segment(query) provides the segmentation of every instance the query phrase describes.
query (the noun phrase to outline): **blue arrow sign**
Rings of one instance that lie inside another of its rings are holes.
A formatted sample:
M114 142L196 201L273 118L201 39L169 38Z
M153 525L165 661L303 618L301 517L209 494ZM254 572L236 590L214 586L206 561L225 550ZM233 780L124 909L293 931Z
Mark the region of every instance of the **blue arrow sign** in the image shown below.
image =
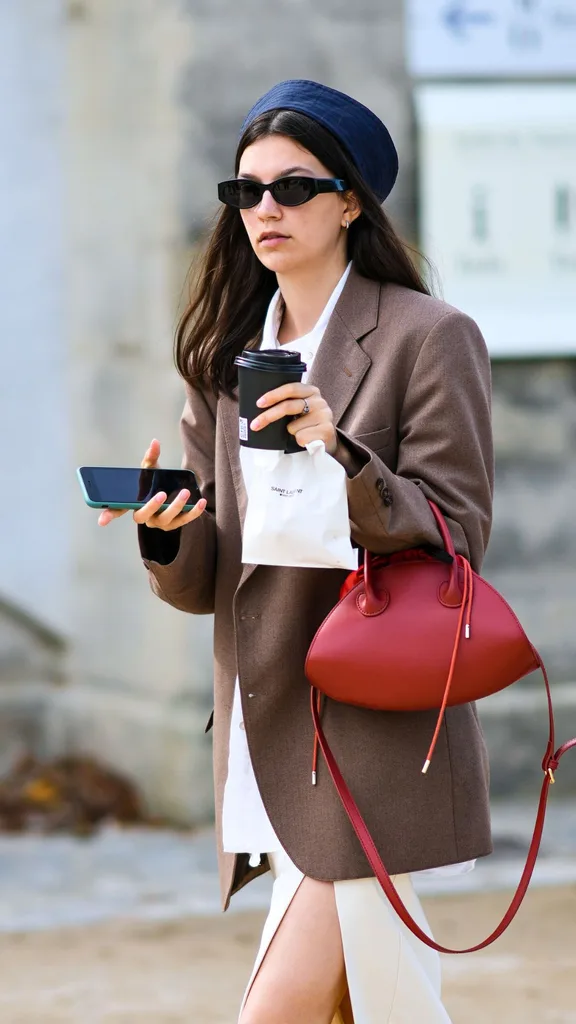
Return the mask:
M466 38L469 29L476 27L483 27L494 22L494 16L488 11L473 10L469 8L464 0L455 0L443 11L443 19L448 28L459 38Z

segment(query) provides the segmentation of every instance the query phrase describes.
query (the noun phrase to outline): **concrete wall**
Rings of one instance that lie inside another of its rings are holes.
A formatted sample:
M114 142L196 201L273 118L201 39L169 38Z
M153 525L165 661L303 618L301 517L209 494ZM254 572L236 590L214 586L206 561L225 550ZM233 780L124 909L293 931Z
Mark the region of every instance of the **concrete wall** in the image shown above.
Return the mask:
M28 0L24 3L0 3L0 296L0 435L2 439L2 476L0 510L1 561L0 591L57 630L67 631L70 563L68 501L62 487L70 460L64 322L64 206L63 127L65 39L63 28L63 0Z
M154 0L91 0L73 5L69 27L69 194L71 259L69 269L70 354L75 463L138 465L151 438L157 436L163 444L162 465L178 466L182 458L177 428L184 397L171 358L176 303L182 286L184 233L180 210L185 168L183 70L193 58L196 45L189 18L177 3ZM209 744L202 735L211 704L211 619L186 616L164 605L150 593L138 552L135 527L130 515L102 531L96 526L97 515L82 504L71 476L70 499L73 515L74 580L73 643L69 661L70 686L58 711L62 745L96 753L138 780L151 809L181 820L203 820L211 814L212 789Z
M576 634L573 627L576 616L576 524L574 513L576 494L576 359L547 361L503 362L493 364L494 388L494 424L497 453L497 476L495 502L495 523L485 570L506 592L556 680L576 680Z
M576 520L574 514L576 498L576 359L493 363L494 399L494 426L497 461L494 526L484 572L508 599L546 664L552 682L558 721L558 743L576 735ZM538 674L506 693L492 698L481 707L490 744L495 792L514 793L532 787L540 776L539 761L545 749L546 709L543 685ZM563 787L576 788L576 759L567 756L562 763L561 775Z
M50 731L54 694L64 683L64 644L60 636L20 608L0 598L0 778L7 774L22 754L30 753L42 759L49 751L51 746Z

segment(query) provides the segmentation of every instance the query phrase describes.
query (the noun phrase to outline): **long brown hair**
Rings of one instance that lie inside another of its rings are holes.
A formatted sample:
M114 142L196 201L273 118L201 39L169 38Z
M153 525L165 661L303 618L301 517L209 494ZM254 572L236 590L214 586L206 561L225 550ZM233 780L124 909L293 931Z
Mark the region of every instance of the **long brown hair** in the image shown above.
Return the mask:
M254 346L259 339L269 302L277 288L276 275L261 263L254 252L243 224L239 210L225 206L219 216L202 256L193 296L177 327L174 356L177 370L194 387L210 386L216 393L231 394L238 379L233 360L243 349ZM335 177L344 179L359 201L362 212L351 225L347 234L348 254L358 273L372 280L395 283L428 294L429 289L408 253L408 249L394 230L378 199L364 181L348 152L328 130L304 114L285 110L263 113L247 127L239 142L235 163L235 175L238 175L240 160L245 149L258 140L276 134L290 138L314 155Z

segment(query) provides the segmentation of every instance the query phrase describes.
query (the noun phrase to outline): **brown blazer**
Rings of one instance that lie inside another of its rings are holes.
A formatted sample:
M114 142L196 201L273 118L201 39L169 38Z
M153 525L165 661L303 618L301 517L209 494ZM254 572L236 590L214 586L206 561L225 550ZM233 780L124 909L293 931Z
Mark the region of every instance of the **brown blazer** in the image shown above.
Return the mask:
M174 535L139 527L141 549L154 593L174 607L193 614L215 613L214 724L214 777L221 885L224 910L231 895L268 866L250 869L246 857L221 852L221 810L226 773L234 681L238 670L245 727L256 777L272 825L292 860L306 875L323 880L351 879L372 874L321 759L316 787L311 786L312 726L309 707L309 687L303 671L306 653L317 627L338 599L344 570L242 565L241 532L246 503L239 458L237 401L188 389L181 429L185 452L183 466L193 468L208 504L206 513ZM332 409L340 440L337 458L346 466L352 540L376 553L390 552L424 542L439 543L439 536L425 496L433 498L445 514L457 548L479 569L490 531L493 476L489 357L479 329L470 318L443 302L402 287L368 281L353 268L318 349L310 376ZM436 712L398 713L374 712L328 701L323 716L326 734L390 873L402 873L466 860L491 852L488 794L488 765L482 733L473 704L448 709L430 772L424 777L420 771L436 721ZM414 623L414 643L418 643L418 622Z

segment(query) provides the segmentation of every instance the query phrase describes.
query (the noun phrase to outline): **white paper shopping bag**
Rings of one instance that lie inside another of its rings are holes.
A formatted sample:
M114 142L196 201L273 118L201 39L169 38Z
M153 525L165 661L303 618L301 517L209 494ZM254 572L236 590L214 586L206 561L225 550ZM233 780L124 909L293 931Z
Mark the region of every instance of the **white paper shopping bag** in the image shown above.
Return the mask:
M351 545L345 469L327 453L323 441L314 441L296 454L240 447L241 461L248 501L243 534L242 561L246 563L286 566L356 569L358 565L357 551Z

